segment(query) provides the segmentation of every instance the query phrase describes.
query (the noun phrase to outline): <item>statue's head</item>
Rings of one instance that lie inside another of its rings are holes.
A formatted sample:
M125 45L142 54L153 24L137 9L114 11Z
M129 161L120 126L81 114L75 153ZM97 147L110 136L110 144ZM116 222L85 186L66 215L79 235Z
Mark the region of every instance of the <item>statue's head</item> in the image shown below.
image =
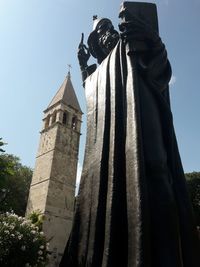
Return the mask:
M100 63L101 63L103 59L107 57L107 56L115 46L119 39L119 35L117 31L114 28L111 21L109 19L105 18L97 18L97 16L94 16L93 19L94 21L93 30L89 36L88 41L89 50L93 57L97 58L99 64Z

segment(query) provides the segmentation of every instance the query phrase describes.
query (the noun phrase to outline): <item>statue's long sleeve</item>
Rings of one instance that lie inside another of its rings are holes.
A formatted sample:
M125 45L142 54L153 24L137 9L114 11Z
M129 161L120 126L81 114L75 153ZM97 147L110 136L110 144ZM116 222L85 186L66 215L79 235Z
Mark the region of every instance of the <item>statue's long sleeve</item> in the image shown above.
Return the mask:
M160 39L159 42L151 48L148 50L142 55L138 57L139 59L139 67L145 78L149 84L151 86L156 89L161 91L165 90L168 86L171 76L172 72L170 63L167 56L167 52L164 45Z

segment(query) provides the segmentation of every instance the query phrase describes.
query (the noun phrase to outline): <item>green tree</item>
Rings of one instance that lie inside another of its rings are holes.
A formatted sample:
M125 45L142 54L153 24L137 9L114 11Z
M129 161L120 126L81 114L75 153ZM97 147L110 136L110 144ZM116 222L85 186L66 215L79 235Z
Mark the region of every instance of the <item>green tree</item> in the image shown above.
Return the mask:
M1 184L4 183L5 179L6 176L8 175L12 175L13 173L13 165L11 161L6 158L5 159L4 152L5 152L2 148L6 143L5 144L2 140L2 138L0 138L0 187L1 189Z
M195 214L196 220L197 225L200 226L200 172L191 172L193 173L189 173L185 174L189 191L190 196L193 208Z
M1 147L6 144L2 141L2 138L0 138L0 152L5 152Z
M22 165L19 158L13 155L9 154L5 154L1 148L0 159L0 213L12 210L17 214L23 216L25 213L30 184L32 175L32 170L28 167ZM0 142L0 149L2 144L4 142Z

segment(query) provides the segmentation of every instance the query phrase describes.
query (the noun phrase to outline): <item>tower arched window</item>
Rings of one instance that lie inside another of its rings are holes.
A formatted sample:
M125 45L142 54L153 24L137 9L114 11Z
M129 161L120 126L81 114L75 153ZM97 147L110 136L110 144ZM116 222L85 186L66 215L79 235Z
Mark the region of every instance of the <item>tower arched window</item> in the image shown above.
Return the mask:
M63 118L62 123L66 125L67 124L68 116L67 112L65 111L63 114Z
M78 117L74 116L72 118L72 125L71 125L73 130L76 130L77 126L77 118Z
M52 124L56 122L57 111L56 110L53 112L52 119Z
M48 115L45 120L45 129L49 127L50 121L50 115Z

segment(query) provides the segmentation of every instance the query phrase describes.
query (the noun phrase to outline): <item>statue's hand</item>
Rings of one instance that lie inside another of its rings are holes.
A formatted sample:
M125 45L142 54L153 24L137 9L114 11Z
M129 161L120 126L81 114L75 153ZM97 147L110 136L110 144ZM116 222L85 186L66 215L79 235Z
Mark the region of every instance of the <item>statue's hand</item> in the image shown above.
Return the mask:
M124 41L135 40L149 42L151 42L151 44L157 43L160 39L160 38L157 32L152 29L151 26L148 25L137 17L133 17L130 21L122 22L119 24L119 28L121 32L120 36Z
M88 48L83 42L84 36L83 32L82 34L81 41L78 47L78 57L79 63L81 67L87 67L87 63L89 59L90 55L90 53Z

